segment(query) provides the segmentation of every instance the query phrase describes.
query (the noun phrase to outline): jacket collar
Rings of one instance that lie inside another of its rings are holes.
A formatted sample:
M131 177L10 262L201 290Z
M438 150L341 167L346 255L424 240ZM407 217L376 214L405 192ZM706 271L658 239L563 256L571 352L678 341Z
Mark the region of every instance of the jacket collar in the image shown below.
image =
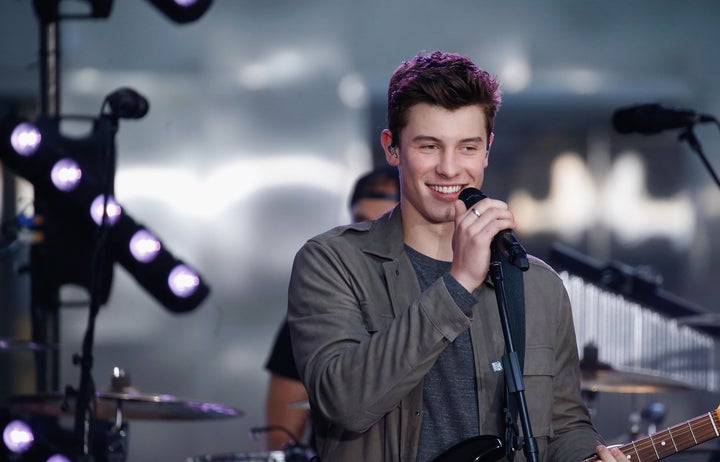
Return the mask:
M369 230L369 239L366 239L362 250L367 253L389 259L394 259L401 255L404 251L404 246L402 225L401 210L400 203L397 206L373 222Z

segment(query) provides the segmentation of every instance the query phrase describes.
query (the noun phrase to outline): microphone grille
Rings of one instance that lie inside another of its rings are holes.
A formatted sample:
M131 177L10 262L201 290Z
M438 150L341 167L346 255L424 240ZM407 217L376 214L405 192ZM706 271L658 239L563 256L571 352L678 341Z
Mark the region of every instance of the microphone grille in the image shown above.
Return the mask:
M459 195L458 198L464 202L466 208L470 208L474 204L487 197L486 195L482 193L479 189L470 187L462 190Z
M661 105L654 103L644 104L622 108L615 111L612 118L612 124L614 129L619 133L626 134L638 131L640 126L645 131L650 125L650 116L660 110Z

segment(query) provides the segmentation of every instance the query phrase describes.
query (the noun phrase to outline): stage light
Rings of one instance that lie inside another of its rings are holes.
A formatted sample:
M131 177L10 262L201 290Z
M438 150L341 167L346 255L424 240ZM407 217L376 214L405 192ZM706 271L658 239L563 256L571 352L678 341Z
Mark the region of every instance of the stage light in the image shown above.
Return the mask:
M108 225L112 226L119 220L122 209L113 196L109 196L106 201L106 196L101 194L96 197L92 202L90 208L90 215L95 223L99 226L102 224L104 214Z
M200 281L199 276L194 271L184 264L181 264L174 267L170 272L168 278L168 286L173 293L179 297L186 298L192 295L198 288Z
M123 211L118 221L111 229L109 235L111 255L144 289L169 310L176 313L189 311L197 307L209 293L209 288L198 273L184 262L173 256L163 243L146 227L136 222Z
M71 462L71 460L67 457L61 454L54 454L48 458L46 462Z
M107 302L112 284L114 262L118 262L135 278L137 282L171 312L184 312L196 308L209 293L209 288L191 267L173 256L157 237L146 228L135 223L113 196L114 170L114 136L119 118L139 118L147 112L148 103L133 89L121 88L106 97L108 113L92 121L92 130L86 137L70 138L60 134L59 120L42 115L34 123L3 117L0 123L0 158L7 167L34 184L37 216L42 218L41 234L47 272L46 283L48 290L59 290L62 285L73 284L88 289L97 288L97 300L102 304ZM105 244L106 259L95 259L100 242ZM104 224L109 226L105 233L100 233L98 227ZM93 268L93 263L102 262L102 268Z
M24 156L28 156L34 154L37 150L41 143L42 137L40 132L36 126L28 122L21 122L12 130L10 139L11 145L17 154Z
M141 229L133 234L129 242L129 250L133 257L139 262L146 263L150 262L156 258L162 247L158 239L151 233L145 229Z
M147 0L149 2L173 21L183 24L195 21L205 14L211 5L212 0Z
M34 441L34 435L29 425L21 420L11 420L5 427L3 431L3 440L7 448L12 452L16 454L20 454L26 452L32 445Z
M76 188L82 177L82 171L79 166L74 160L68 158L64 158L57 161L52 168L51 173L51 179L53 184L61 191L67 192Z

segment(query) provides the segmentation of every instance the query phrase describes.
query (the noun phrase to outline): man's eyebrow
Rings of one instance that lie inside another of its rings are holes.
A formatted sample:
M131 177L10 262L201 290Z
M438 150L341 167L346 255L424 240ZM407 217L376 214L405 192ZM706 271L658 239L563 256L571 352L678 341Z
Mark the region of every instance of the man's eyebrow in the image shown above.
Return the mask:
M427 135L419 135L410 140L413 142L427 142L429 141L439 143L443 142L438 138L433 136ZM461 143L485 143L484 139L480 136L475 137L465 138L460 140Z
M480 143L484 143L484 139L482 137L478 136L476 137L466 138L461 140L462 143L471 143L475 142Z
M436 142L438 143L442 141L438 138L433 136L427 135L418 135L411 140L414 142L429 142L427 141Z

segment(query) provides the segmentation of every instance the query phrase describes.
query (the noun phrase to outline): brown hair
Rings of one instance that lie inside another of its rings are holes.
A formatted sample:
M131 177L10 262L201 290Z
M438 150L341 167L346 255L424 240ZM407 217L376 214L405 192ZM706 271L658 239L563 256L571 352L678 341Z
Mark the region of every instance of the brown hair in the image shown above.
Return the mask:
M407 112L413 106L419 103L426 103L452 110L471 105L481 105L485 111L488 140L492 131L495 117L501 103L501 95L498 81L487 72L479 68L468 58L458 54L435 51L429 54L419 54L409 61L403 62L391 76L388 91L387 124L392 136L394 147L399 143L399 134L407 123Z

